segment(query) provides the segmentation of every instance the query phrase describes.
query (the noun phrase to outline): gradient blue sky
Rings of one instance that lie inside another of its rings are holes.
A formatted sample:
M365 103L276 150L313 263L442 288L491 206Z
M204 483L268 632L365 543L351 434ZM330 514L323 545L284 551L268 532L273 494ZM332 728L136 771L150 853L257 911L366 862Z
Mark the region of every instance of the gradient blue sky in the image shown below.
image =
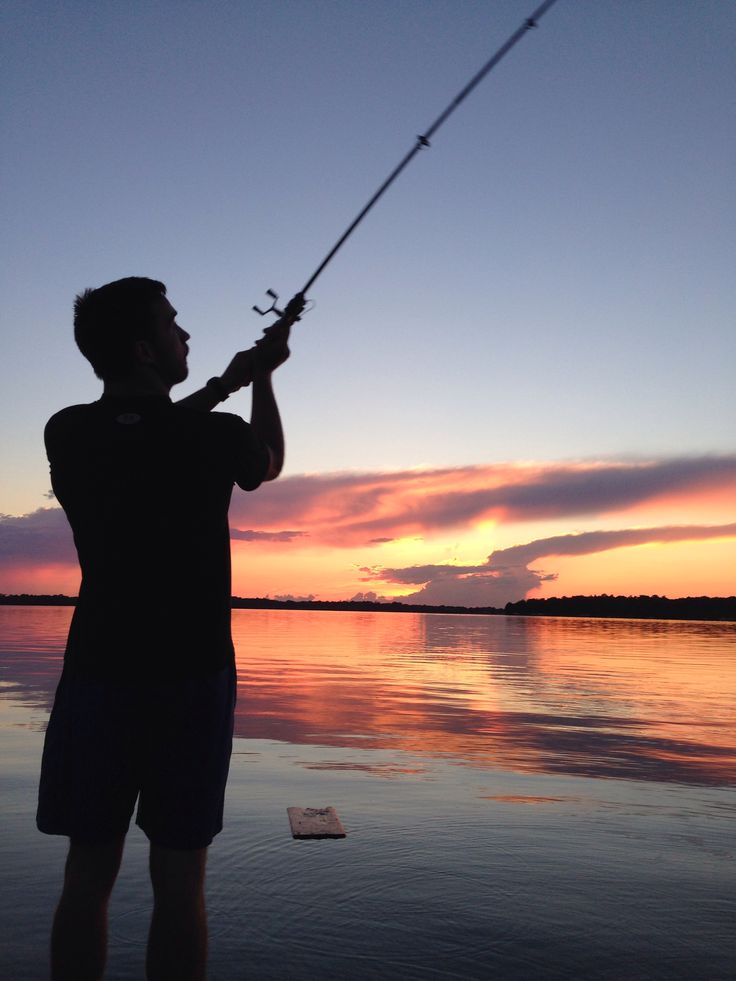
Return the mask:
M292 358L277 381L288 435L287 474L537 461L657 458L731 452L734 432L734 211L736 5L725 0L560 0L437 134L431 149L418 157L314 286L315 309L295 330ZM237 2L31 2L3 5L2 276L3 355L0 374L3 420L0 511L20 515L44 505L49 483L40 439L45 419L62 405L96 398L100 386L72 344L70 311L75 292L128 274L162 278L192 340L187 392L224 367L233 351L250 345L265 324L249 310L271 286L286 297L300 288L344 228L422 131L535 5L514 0L245 0ZM248 397L240 394L228 405L247 412Z

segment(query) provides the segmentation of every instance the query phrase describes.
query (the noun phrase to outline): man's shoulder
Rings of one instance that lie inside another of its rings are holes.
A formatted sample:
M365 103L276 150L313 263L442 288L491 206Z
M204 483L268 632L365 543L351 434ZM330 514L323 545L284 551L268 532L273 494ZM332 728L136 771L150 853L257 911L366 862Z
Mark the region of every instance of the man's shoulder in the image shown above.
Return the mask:
M45 427L45 432L46 436L53 435L60 433L81 423L91 418L95 414L97 403L91 403L87 404L79 404L66 407L58 411L50 417Z
M98 406L100 402L94 402L90 403L74 404L63 408L59 410L50 417L49 423L59 420L62 421L66 419L86 415L95 410L96 406Z

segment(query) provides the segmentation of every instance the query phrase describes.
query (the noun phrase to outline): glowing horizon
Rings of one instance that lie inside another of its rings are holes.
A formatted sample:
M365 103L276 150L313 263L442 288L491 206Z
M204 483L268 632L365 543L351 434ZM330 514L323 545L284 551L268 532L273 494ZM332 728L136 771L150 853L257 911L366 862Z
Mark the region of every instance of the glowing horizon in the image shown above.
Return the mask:
M264 486L251 495L236 491L231 509L233 594L252 597L285 596L343 600L366 594L434 605L497 606L530 596L588 594L733 595L736 564L736 527L730 502L736 498L736 455L639 461L579 461L572 463L508 464L386 472L295 475ZM62 512L53 506L22 516L0 516L0 592L73 592L79 576L69 530Z

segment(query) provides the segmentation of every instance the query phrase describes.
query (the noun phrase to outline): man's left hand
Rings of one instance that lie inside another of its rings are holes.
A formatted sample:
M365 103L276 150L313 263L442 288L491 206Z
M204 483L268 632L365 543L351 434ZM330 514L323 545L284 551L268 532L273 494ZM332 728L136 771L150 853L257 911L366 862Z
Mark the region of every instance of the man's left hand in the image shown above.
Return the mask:
M288 341L291 327L295 321L299 320L305 306L305 300L302 294L297 294L288 304L282 316L275 322L264 330L263 335L255 344L255 365L259 371L268 373L276 369L288 359L290 353L288 345Z
M267 374L272 372L287 360L290 354L288 342L291 327L295 321L299 320L305 305L305 300L301 294L297 294L289 303L281 317L263 331L263 335L252 348L237 353L221 376L221 380L226 390L231 393L250 384L255 374Z

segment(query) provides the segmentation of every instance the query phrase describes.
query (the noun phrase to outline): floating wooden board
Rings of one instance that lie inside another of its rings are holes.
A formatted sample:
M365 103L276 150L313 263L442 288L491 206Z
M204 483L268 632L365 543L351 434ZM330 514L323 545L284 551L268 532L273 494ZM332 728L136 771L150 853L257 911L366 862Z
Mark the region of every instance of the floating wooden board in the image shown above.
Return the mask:
M346 833L335 810L332 806L317 808L288 807L287 810L293 838L298 839L311 839L342 838L346 837Z

